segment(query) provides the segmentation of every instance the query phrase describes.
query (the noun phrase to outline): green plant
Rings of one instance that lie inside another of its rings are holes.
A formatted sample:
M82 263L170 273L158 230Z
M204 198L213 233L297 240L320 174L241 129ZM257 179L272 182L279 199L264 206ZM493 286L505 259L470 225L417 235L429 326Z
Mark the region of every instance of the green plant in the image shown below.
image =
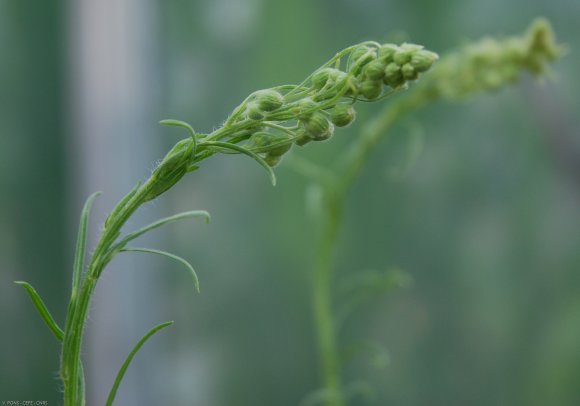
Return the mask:
M334 167L319 167L312 163L296 159L292 161L295 168L313 181L320 191L320 206L317 211L322 216L313 269L312 303L322 372L322 387L307 397L303 404L324 404L328 406L343 406L346 402L346 392L368 389L358 381L346 391L342 381L341 371L343 364L339 349L336 307L346 299L343 295L340 302L335 302L333 288L334 262L344 215L344 209L350 190L371 154L377 149L377 145L388 136L393 125L403 117L439 100L459 100L480 92L497 90L516 81L524 70L538 77L546 72L548 63L561 55L561 48L556 43L548 21L539 19L532 24L523 35L499 40L487 38L465 46L460 50L443 57L422 81L385 108L381 114L363 128L359 136L354 139L348 153L341 155ZM346 285L387 290L406 282L407 278L400 272L377 273L360 273L357 281L351 281ZM361 295L360 289L348 289L352 299L352 290Z
M161 255L182 263L191 274L195 288L199 290L198 278L192 266L184 259L166 252L147 248L136 248L129 245L140 236L163 225L186 219L200 217L210 220L206 211L191 211L164 218L133 232L123 233L122 229L134 213L144 204L155 199L182 179L185 174L198 170L200 162L218 153L247 155L263 167L275 185L275 176L272 168L294 144L304 145L310 142L329 139L333 134L335 126L346 126L355 118L352 106L357 100L372 101L386 97L407 87L407 81L417 79L421 73L427 71L437 59L437 55L417 45L405 44L398 46L373 42L365 42L342 50L299 85L287 85L254 92L236 108L222 127L209 134L196 133L188 123L176 120L163 120L160 124L184 128L190 136L175 144L145 182L137 184L115 207L106 219L99 239L90 257L86 258L87 226L91 207L99 192L90 196L82 209L73 269L71 294L64 329L58 325L33 287L25 282L16 282L25 288L42 317L58 341L62 342L60 375L63 385L65 406L85 405L85 389L83 368L81 358L81 347L91 299L99 279L106 267L115 256L124 252L139 252ZM167 321L151 329L132 350L118 373L106 404L112 405L118 387L129 364L140 347L155 333L171 324Z

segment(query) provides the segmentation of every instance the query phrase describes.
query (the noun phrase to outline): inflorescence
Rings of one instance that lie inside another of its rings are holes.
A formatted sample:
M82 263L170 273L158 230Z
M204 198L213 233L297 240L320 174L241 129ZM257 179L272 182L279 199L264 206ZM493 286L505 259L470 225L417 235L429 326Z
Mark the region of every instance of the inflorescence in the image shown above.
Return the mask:
M438 58L437 54L414 44L381 44L369 41L348 48L338 53L329 61L318 69L299 85L285 85L254 92L236 108L221 128L210 134L198 134L186 123L174 120L164 120L162 124L185 127L190 131L191 138L180 141L165 157L152 175L157 185L148 198L153 199L176 183L184 174L198 168L196 163L218 152L227 153L242 153L250 156L266 167L274 167L294 144L301 146L313 141L323 141L331 138L336 127L345 127L354 121L356 116L354 105L357 100L376 101L407 87L408 82L417 80L420 74L429 70Z

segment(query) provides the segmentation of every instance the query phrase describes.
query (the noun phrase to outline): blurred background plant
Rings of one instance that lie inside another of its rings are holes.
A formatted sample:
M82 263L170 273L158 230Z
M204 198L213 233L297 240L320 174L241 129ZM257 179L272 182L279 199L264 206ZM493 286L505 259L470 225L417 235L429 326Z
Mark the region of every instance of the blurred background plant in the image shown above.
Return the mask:
M175 140L161 138L157 120L177 116L193 123L198 131L208 132L250 91L301 79L339 48L368 38L397 42L408 39L440 52L484 35L519 33L537 14L548 17L571 52L555 66L556 80L539 87L533 81L459 105L434 105L394 127L392 136L373 157L347 203L346 233L340 236L339 273L368 268L398 266L413 278L414 284L371 303L350 325L345 334L381 343L390 353L374 359L382 369L371 370L359 356L345 371L346 377L364 378L377 388L375 404L572 405L580 403L580 351L580 309L579 122L573 113L580 102L580 85L574 76L580 66L574 43L580 32L572 16L580 12L580 4L572 0L459 3L359 1L181 1L149 2L103 0L80 2L0 2L0 170L0 318L3 326L0 347L0 400L19 399L45 400L58 405L58 347L13 279L24 279L35 285L59 321L67 308L61 288L68 285L78 212L85 196L95 190L105 190L105 197L96 204L92 236L110 208ZM89 404L102 404L123 357L142 333L161 320L174 319L177 324L163 336L153 338L126 377L118 395L118 404L295 405L318 386L318 365L310 313L309 264L313 254L314 228L304 209L304 201L316 199L316 192L282 162L278 170L279 185L272 189L252 162L243 159L215 160L142 215L143 223L161 213L210 207L214 219L210 227L180 225L166 232L154 246L178 246L177 252L195 261L204 287L201 295L193 296L186 276L179 272L162 272L166 262L136 257L116 264L120 272L108 272L97 294L89 326ZM314 162L335 157L378 109L368 105L354 124L327 144L303 152ZM366 399L358 398L351 404L368 404Z

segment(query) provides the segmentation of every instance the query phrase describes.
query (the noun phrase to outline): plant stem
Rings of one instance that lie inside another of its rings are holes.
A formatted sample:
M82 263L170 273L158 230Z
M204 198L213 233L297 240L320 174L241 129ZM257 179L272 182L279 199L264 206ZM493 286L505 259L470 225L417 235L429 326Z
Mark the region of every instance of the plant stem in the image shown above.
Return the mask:
M315 326L318 342L323 383L325 391L328 395L327 406L343 406L342 387L340 370L341 368L332 308L332 276L333 262L342 216L342 209L329 195L325 195L327 207L323 219L322 230L316 252L317 257L314 268L313 295L313 305Z
M383 139L387 132L402 116L421 107L430 100L429 93L425 92L416 92L400 99L385 109L379 117L364 128L360 136L354 144L349 152L338 165L336 172L341 172L340 176L335 177L337 182L323 187L323 216L320 236L316 245L316 258L314 266L313 293L313 311L322 373L323 389L326 394L325 406L344 406L345 404L341 373L341 366L337 332L334 323L332 290L333 262L337 249L339 237L343 221L344 205L352 185L359 175L370 154L375 150L377 144Z
M123 207L119 207L118 215L111 219L110 223L104 230L89 263L87 272L82 284L78 299L69 315L72 319L67 321L61 359L61 369L60 373L64 388L64 406L78 406L84 403L84 385L80 385L84 379L82 369L80 355L84 329L92 296L99 276L111 258L109 250L119 235L122 227L133 213L140 207L154 181L151 177Z

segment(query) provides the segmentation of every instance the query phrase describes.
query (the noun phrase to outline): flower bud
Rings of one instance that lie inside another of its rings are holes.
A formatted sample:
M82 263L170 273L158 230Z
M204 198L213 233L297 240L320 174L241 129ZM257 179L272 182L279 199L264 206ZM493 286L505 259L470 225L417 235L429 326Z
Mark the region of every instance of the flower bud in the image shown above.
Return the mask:
M385 76L384 70L386 64L380 59L376 59L366 64L364 71L365 75L368 79L375 80L380 80Z
M378 53L378 58L382 60L385 64L392 62L394 54L399 50L399 47L393 44L384 44L379 48Z
M270 138L272 134L266 132L260 131L262 132L257 132L252 135L248 140L246 147L252 149L262 149L270 144Z
M331 120L333 124L339 127L343 127L347 126L354 121L355 117L356 117L356 113L352 105L346 104L338 104L331 110Z
M151 200L168 190L174 185L186 174L189 163L191 159L192 143L192 139L185 139L178 142L166 155L154 171L150 177L156 181L151 182L152 187L148 191L144 199L147 201Z
M395 88L399 87L405 83L405 80L402 73L400 67L394 62L387 65L385 69L385 76L383 80L383 83L391 87L391 88Z
M269 153L264 156L264 161L269 165L267 166L273 167L277 165L281 161L282 157L282 155L274 155L270 153Z
M328 77L324 87L312 98L316 101L324 100L332 98L336 96L343 88L346 82L347 77L346 73L340 70L331 68L327 68Z
M258 121L263 119L264 117L263 111L261 110L256 102L249 102L247 106L247 115L249 119Z
M319 106L319 104L310 98L303 98L298 104L295 115L300 119L306 119L311 116L314 112Z
M364 45L360 45L354 49L350 54L348 66L351 68L355 65L361 67L373 60L376 56L376 51L372 48L368 46Z
M284 100L283 96L278 92L274 90L270 89L260 90L254 94L255 101L258 107L261 111L268 112L274 111L283 106Z
M292 148L292 144L287 136L283 135L273 135L271 138L270 148L268 153L272 155L281 156L288 152Z
M413 67L410 63L406 63L401 67L401 71L405 80L415 80L417 79L419 74L418 73Z
M322 89L326 84L330 77L330 74L333 69L331 68L324 68L317 71L313 74L311 79L312 85L313 88L317 90Z
M431 68L434 62L438 60L438 56L436 53L424 50L420 50L412 55L410 63L417 72L424 72Z
M382 82L379 80L366 80L362 82L360 89L361 94L368 100L373 100L377 98L381 95L382 91Z
M316 112L304 122L304 127L307 133L312 139L316 141L320 141L325 140L331 137L334 131L334 126L326 117L322 112Z
M299 146L303 146L312 141L312 138L311 138L303 127L300 127L296 132L297 136L295 139L295 144Z
M415 44L405 43L404 42L394 54L393 57L394 62L398 65L401 66L410 61L412 56L419 51L423 49L423 47Z
M287 135L283 135L266 132L257 132L251 136L245 146L255 152L261 153L264 152L275 155L282 155L289 151L291 144Z

